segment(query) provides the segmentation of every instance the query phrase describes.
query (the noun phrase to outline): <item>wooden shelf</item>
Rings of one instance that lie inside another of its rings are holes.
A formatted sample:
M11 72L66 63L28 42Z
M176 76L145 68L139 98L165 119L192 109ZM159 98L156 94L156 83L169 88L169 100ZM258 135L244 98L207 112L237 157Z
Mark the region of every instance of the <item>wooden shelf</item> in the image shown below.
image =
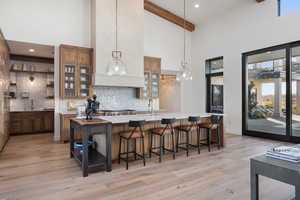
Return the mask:
M47 84L46 86L50 88L54 88L54 84Z
M54 99L54 96L48 96L45 98L50 99Z
M98 150L93 149L92 151L88 153L88 167L90 168L102 166L105 167L105 162L106 158L100 153L96 151ZM82 161L82 153L80 153L79 149L76 149L76 147L72 153L76 161L81 165Z
M18 84L14 83L10 83L10 86L16 86Z
M30 71L16 70L10 70L10 72L23 73L43 73L50 74L54 74L54 72L49 72L35 71Z

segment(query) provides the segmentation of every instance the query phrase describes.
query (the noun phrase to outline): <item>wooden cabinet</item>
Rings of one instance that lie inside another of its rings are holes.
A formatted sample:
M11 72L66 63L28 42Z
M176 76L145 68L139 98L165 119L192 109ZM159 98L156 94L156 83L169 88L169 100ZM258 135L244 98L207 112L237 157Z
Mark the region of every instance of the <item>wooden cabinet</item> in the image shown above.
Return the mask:
M30 112L11 112L10 115L11 120L10 121L10 133L13 135L36 133L53 132L54 130L54 112L52 111L34 111Z
M6 41L0 29L0 152L3 150L4 146L8 140L9 136L9 130L8 132L9 124L9 113L10 105L9 88L9 78L10 80L9 73L9 49L7 45Z
M159 98L159 91L161 68L161 60L160 58L148 57L144 57L144 74L145 84L143 88L141 88L137 89L137 98L144 99L148 99Z
M93 49L87 48L65 45L61 45L60 48L60 97L65 99L80 98L86 98L92 95L92 84L93 64L92 66L93 60Z

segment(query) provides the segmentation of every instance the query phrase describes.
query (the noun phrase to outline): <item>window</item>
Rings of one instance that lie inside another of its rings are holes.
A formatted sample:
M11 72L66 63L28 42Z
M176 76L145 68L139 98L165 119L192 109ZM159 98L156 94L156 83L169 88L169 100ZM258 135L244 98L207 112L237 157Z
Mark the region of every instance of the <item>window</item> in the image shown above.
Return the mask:
M242 104L243 108L243 134L246 135L255 136L294 142L300 143L300 41L294 42L244 53L242 57L243 63L243 78L243 100Z
M278 12L279 16L285 15L292 12L299 10L300 10L300 1L298 0L278 0L278 9L279 7Z
M210 59L206 61L206 70L207 90L207 112L212 113L223 113L223 90L224 86L223 73L224 68L223 67L223 57L217 57L219 58Z

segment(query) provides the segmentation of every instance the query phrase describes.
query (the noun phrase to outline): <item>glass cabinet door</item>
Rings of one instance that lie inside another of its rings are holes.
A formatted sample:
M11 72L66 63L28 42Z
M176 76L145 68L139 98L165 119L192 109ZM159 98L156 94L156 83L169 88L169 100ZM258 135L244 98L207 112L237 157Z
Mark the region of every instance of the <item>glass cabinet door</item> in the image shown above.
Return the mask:
M152 73L151 76L151 97L154 98L158 98L159 96L159 74L157 73Z
M75 87L75 72L76 74L75 66L73 65L65 65L64 68L65 77L64 84L65 96L69 97L73 97L76 96Z
M149 96L149 87L150 73L148 72L144 72L144 77L145 81L144 82L144 86L142 94L143 98L148 98Z
M79 92L80 90L79 94L80 93L79 95L82 97L90 96L89 95L89 68L87 67L80 67L80 72L79 70L80 78L80 84L79 88L80 86Z

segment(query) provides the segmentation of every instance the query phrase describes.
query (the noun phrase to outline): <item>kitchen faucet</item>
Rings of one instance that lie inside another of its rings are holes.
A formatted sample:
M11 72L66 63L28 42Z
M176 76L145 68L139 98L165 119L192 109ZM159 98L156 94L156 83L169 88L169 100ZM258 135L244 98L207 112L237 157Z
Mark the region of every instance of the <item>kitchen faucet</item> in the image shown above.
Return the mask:
M34 110L34 101L35 100L31 99L31 110Z
M154 99L150 98L148 104L148 111L152 113L153 113L153 100Z

